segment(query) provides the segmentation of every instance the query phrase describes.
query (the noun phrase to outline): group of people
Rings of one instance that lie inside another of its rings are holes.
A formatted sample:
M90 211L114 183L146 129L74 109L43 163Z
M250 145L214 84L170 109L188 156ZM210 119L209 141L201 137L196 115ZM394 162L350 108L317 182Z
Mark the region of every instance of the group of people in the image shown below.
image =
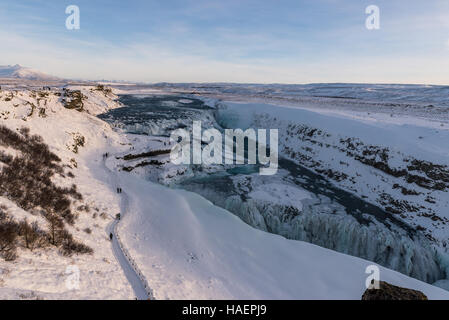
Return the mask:
M122 188L118 187L117 188L117 193L120 193L118 194L122 193Z
M109 153L107 152L103 154L103 159L106 159L109 155Z

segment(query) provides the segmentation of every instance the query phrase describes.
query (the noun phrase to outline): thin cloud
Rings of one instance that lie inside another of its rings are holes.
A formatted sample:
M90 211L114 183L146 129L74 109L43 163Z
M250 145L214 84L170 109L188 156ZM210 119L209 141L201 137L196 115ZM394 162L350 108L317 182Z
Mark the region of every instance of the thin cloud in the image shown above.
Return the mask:
M382 30L371 33L364 28L364 10L355 10L357 19L349 18L347 24L344 16L335 16L331 9L318 15L328 19L313 21L317 17L312 15L319 8L308 7L306 11L297 13L299 18L310 15L305 21L301 19L295 24L295 12L290 13L288 23L274 19L254 24L254 19L265 16L263 10L252 16L252 12L243 13L233 10L243 5L236 1L230 4L201 2L194 8L176 8L176 16L160 16L157 20L151 19L151 32L144 28L137 28L138 22L120 23L125 30L116 31L113 24L104 29L102 25L90 25L82 22L82 29L78 32L65 31L63 15L57 29L52 25L40 24L39 20L13 19L15 21L0 21L0 36L2 43L0 54L0 64L21 64L63 77L72 78L121 80L155 82L256 82L260 83L275 82L295 83L314 82L350 82L447 83L449 68L446 49L442 45L447 37L444 28L438 28L444 19L431 19L427 17L397 16L392 11L382 12ZM353 6L346 6L342 13L352 13ZM192 12L212 15L197 18ZM335 1L320 1L325 4L336 5ZM279 12L272 14L282 17L286 10ZM417 21L420 26L410 25L409 21ZM252 23L245 23L248 16ZM172 13L166 7L163 11ZM398 20L388 20L391 16Z

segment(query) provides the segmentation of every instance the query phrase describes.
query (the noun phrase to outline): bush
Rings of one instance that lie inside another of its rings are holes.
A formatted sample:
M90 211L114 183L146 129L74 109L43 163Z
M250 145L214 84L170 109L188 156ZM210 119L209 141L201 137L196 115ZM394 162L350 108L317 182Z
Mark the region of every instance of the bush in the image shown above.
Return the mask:
M48 234L44 231L40 229L36 221L29 225L26 218L19 223L19 234L23 239L25 248L32 250L36 248L44 247L48 242Z
M93 253L93 249L81 243L74 240L72 235L66 230L64 229L61 233L62 245L60 249L61 254L65 256L70 256L74 254L91 254Z
M62 188L55 185L51 179L54 174L63 174L63 168L59 163L61 161L58 156L51 152L40 136L30 136L29 129L25 128L20 129L20 134L13 131L3 126L0 126L0 145L9 146L22 152L20 156L12 157L0 151L0 161L5 164L0 173L0 193L16 203L25 210L29 210L38 207L50 212L60 215L68 223L73 224L74 220L74 216L71 212L71 197L77 200L82 200L82 195L78 193L75 184L70 188Z
M74 241L64 227L64 222L73 225L77 217L71 212L72 199L82 200L82 195L77 191L76 184L68 188L59 187L53 183L52 178L56 173L64 178L64 167L60 164L61 160L57 155L51 152L40 136L30 135L29 128L21 128L18 133L3 126L0 126L0 145L13 148L20 151L19 155L13 157L0 151L0 161L3 165L0 170L0 195L5 196L26 211L37 210L46 218L48 225L48 232L42 231L36 223L30 224L25 220L17 223L3 215L0 221L0 253L3 258L10 260L16 258L16 248L21 243L30 250L50 244L56 246L60 246L63 254L68 255L75 253L91 253L92 249Z
M49 242L53 245L57 246L58 245L62 243L63 233L65 229L64 230L64 225L62 219L55 215L51 214L47 214L46 218L48 223Z
M10 218L7 215L3 210L0 210L0 256L4 258L7 261L12 261L16 259L17 255L17 241L16 241L18 234L18 225Z

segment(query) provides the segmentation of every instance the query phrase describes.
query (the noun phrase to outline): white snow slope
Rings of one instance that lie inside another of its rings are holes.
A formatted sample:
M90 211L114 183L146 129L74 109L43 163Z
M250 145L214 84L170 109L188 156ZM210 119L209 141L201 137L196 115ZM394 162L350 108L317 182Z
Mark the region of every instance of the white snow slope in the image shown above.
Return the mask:
M122 187L130 196L130 213L125 216L118 229L123 241L149 281L156 299L360 299L365 289L366 268L371 262L336 252L303 242L290 240L252 228L234 215L223 209L217 207L198 195L186 191L170 189L121 172L120 177ZM380 266L382 280L397 285L423 291L431 299L449 299L449 292Z
M9 263L0 258L0 299L133 299L135 294L113 253L107 231L108 227L116 213L120 212L119 197L108 183L106 174L104 180L95 179L96 165L100 166L102 152L109 148L120 148L120 137L113 132L110 127L94 115L119 106L114 100L115 96L106 96L103 92L87 87L69 89L80 89L86 97L84 104L85 111L81 112L64 108L61 101L62 97L57 95L63 92L57 89L50 91L0 90L0 124L14 130L23 127L30 127L30 133L41 135L52 151L60 157L63 164L70 166L71 172L76 176L72 179L56 177L54 182L63 186L69 186L74 182L84 199L82 203L74 203L73 212L79 215L73 227L66 226L75 238L94 249L93 255L75 255L71 257L65 257L59 254L58 249L50 247L32 251L20 249L18 259ZM0 205L6 205L8 213L18 222L26 216L30 223L37 220L42 228L46 228L46 221L40 216L32 216L4 197L0 196ZM74 289L66 285L71 272L76 266L79 270L79 289ZM84 136L85 142L75 153L74 138ZM89 205L90 211L78 210L79 205ZM86 228L90 228L91 233L85 232Z

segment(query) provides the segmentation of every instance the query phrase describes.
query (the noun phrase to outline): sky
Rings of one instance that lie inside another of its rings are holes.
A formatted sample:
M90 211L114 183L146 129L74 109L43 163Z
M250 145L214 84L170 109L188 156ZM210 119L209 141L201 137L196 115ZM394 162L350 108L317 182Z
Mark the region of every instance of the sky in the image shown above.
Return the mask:
M99 80L103 79L148 82L233 82L256 83L321 83L340 82L363 83L400 83L449 84L449 1L445 0L256 0L129 0L125 1L103 0L0 0L0 65L22 65L64 78ZM368 16L364 11L368 5L377 5L380 11L380 30L368 30L364 24ZM80 8L80 30L66 29L66 8L71 4Z

